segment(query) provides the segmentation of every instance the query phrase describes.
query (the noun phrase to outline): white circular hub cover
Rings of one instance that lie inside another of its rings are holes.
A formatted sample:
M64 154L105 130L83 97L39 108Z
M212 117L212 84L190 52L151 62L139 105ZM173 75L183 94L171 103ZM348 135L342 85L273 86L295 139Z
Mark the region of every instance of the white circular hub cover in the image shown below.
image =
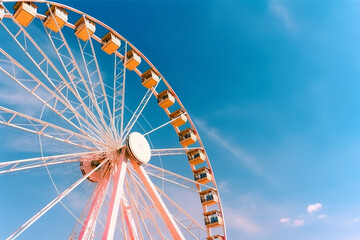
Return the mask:
M127 144L128 150L130 154L134 159L136 161L141 164L149 162L149 161L151 157L151 150L148 142L145 137L141 134L137 132L134 132L128 135Z

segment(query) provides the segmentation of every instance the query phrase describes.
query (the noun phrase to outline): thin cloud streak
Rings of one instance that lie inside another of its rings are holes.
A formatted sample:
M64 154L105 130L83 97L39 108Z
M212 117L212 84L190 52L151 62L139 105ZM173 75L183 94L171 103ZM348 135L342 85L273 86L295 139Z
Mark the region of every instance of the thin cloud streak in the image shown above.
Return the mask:
M296 219L292 220L289 218L282 218L278 221L285 226L300 227L304 225L305 224L305 220L301 218Z
M270 0L268 4L270 11L275 17L282 21L285 26L287 30L295 30L296 28L293 18L289 11L284 5L283 3L277 0Z
M258 175L262 175L263 174L263 170L259 164L256 161L255 157L250 154L246 153L242 148L242 147L234 143L222 136L221 135L217 129L213 127L210 127L204 120L196 118L195 120L197 127L205 133L209 137L215 142L232 154L238 159L249 169L253 172Z
M296 227L300 227L304 225L305 223L304 219L295 219L293 222L293 226Z
M279 221L280 223L287 224L291 221L290 220L289 218L281 218Z
M231 208L225 208L226 216L227 227L234 228L240 230L245 233L250 234L256 234L261 232L262 230L260 226L258 224L251 220L245 217L241 216L240 212L235 209Z

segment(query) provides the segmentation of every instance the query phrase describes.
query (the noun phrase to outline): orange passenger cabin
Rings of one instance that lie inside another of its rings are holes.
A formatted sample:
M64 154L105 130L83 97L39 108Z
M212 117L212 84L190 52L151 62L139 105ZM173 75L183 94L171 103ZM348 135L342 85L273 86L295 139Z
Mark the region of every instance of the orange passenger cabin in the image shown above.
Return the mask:
M212 176L209 169L207 167L203 167L198 169L193 170L194 178L195 181L202 184L205 184L211 181L212 180Z
M187 153L188 160L191 165L195 165L203 163L206 159L206 157L203 150L200 148L196 148L198 149L194 149L189 151L187 151L186 155Z
M14 17L17 21L20 24L24 27L26 27L32 22L36 15L38 6L35 4L31 2L18 2L14 5L13 9L15 10Z
M178 127L186 123L187 122L187 118L185 113L184 110L180 109L177 110L170 114L170 117L171 123L174 127Z
M157 85L157 84L160 80L159 76L151 69L149 69L141 75L142 85L147 88L149 89Z
M172 93L168 90L162 91L164 92L159 93L157 97L158 105L164 109L168 108L174 104L175 102L175 98Z
M194 132L191 128L189 128L184 130L178 133L179 137L180 144L184 147L186 147L196 142L197 140L196 136Z
M208 206L213 205L218 203L218 198L217 191L214 189L208 189L201 192L200 193L200 199L202 204Z
M223 225L223 221L221 212L217 210L215 210L208 212L204 213L204 219L206 227L214 228L215 227L219 227Z
M110 55L114 53L120 46L121 44L121 40L116 35L111 32L109 32L102 38L101 49L105 52Z
M96 29L95 24L95 23L84 17L82 17L74 24L76 28L75 29L75 35L79 38L84 41L87 41L94 33Z
M213 235L215 236L207 237L207 240L224 240L225 238L221 235Z
M128 51L126 55L126 68L131 71L137 68L141 62L141 57L132 49Z
M44 13L47 16L44 22L44 25L51 30L55 32L59 32L60 29L65 25L68 20L68 14L65 10L54 5Z

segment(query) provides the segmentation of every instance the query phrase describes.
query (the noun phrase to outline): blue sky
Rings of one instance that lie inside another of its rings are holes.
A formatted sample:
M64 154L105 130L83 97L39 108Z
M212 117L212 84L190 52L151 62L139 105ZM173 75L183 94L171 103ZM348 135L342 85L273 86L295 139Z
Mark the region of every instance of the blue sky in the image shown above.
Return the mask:
M136 18L133 23L119 24L119 31L141 49L164 74L177 92L190 113L194 117L210 157L221 190L230 239L358 239L360 233L358 220L360 213L359 195L356 190L359 186L359 119L360 115L359 94L359 44L360 32L356 24L360 19L360 3L356 1L216 1L157 2L147 1L130 3L123 2L125 13L119 14L119 20ZM114 14L107 9L93 14L107 22ZM309 204L316 206L308 211ZM129 10L136 8L136 14Z
M180 98L195 122L209 155L221 193L227 223L228 239L301 240L305 239L350 240L360 239L360 194L356 191L360 188L359 162L360 150L360 27L360 1L354 1L186 1L150 1L70 1L61 1L83 11L104 22L124 36L149 58L166 78Z

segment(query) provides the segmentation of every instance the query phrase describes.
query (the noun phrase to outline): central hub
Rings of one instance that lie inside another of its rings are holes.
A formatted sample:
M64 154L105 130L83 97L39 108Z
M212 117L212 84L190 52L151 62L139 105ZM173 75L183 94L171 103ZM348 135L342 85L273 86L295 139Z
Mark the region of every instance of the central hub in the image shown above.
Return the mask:
M89 173L94 169L100 165L103 160L104 160L106 156L103 154L83 154L85 155L81 157L80 162L80 167L81 171L84 176ZM102 166L89 176L87 179L92 182L99 182L101 178L102 174L101 175L102 169L107 168L104 166Z
M148 142L145 137L141 134L137 132L132 132L134 133L129 134L126 141L126 146L122 146L120 149L111 151L105 153L97 154L84 154L80 159L80 167L81 171L84 176L92 171L102 163L106 159L110 160L108 165L100 167L87 178L90 182L99 182L105 171L110 169L111 161L119 158L119 151L126 150L127 156L132 160L133 160L140 165L149 162L151 155L151 150Z
M127 138L126 144L127 148L127 152L130 158L137 162L139 164L148 163L151 157L151 151L149 143L143 135L137 132L132 132Z

